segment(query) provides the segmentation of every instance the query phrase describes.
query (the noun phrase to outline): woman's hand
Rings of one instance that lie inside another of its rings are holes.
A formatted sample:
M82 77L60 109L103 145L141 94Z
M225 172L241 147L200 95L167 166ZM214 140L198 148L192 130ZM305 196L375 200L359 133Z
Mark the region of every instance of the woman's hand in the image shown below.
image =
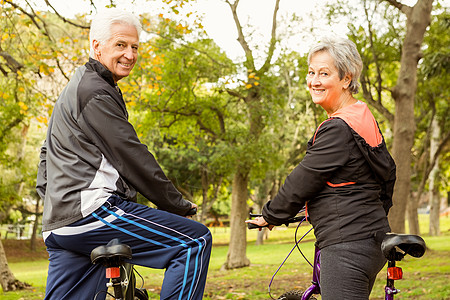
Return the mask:
M249 220L244 221L247 223L251 223L257 225L261 227L267 226L269 230L273 230L271 229L275 226L273 225L269 225L265 220L263 217L256 217L255 219ZM259 228L260 232L262 228Z

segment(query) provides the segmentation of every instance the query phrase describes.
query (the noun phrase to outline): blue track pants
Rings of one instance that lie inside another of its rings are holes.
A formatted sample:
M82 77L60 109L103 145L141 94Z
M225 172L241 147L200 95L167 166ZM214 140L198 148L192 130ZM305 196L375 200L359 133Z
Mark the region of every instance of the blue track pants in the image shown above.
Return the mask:
M210 231L202 224L189 219L132 202L125 201L113 195L102 207L87 217L70 225L45 234L45 242L49 255L49 267L45 299L64 300L92 300L97 292L106 289L105 268L99 265L93 265L90 260L90 252L99 245L106 245L112 238L118 238L121 243L128 244L132 249L133 258L129 261L134 264L151 268L166 269L160 299L201 300L203 294L210 257L212 240ZM96 299L106 299L104 294Z

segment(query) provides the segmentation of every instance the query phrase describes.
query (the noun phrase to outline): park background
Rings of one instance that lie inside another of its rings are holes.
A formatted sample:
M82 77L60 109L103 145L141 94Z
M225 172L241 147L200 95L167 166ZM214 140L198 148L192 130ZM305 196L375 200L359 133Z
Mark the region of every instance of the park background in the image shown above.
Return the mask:
M211 226L215 239L211 269L211 285L207 293L211 299L267 299L267 279L293 243L293 229L280 229L274 232L248 233L244 223L250 210L257 212L276 192L286 176L304 156L307 141L326 116L322 109L311 102L306 86L306 58L308 47L323 35L333 34L347 37L355 42L364 62L361 92L355 97L369 104L379 123L398 168L394 202L389 218L394 231L422 234L430 248L424 259L408 262L414 280L406 282L411 299L448 299L450 235L448 222L449 182L449 105L450 27L449 2L436 0L400 1L391 0L379 1L358 0L346 1L241 0L79 1L76 5L63 1L0 0L0 66L0 221L1 225L0 268L1 297L40 299L44 288L47 264L40 234L41 202L34 190L39 152L54 103L76 67L85 63L88 57L88 29L91 16L106 6L118 6L140 15L144 30L140 47L140 57L131 75L119 82L133 123L141 139L156 157L169 177L186 198L198 204L200 208L197 220ZM300 281L307 285L309 270L298 257L284 280L287 288L295 288ZM31 285L25 296L9 291L26 287L27 280ZM225 290L215 283L215 272L224 277ZM37 280L30 278L36 260ZM246 290L253 288L257 294L250 296ZM18 251L25 246L30 252ZM241 291L234 286L244 285Z

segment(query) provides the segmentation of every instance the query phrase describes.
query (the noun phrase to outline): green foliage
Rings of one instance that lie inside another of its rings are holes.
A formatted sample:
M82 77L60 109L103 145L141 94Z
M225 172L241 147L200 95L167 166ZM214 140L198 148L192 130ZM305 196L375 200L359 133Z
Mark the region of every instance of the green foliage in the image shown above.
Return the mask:
M429 156L428 152L429 138L430 140L429 131L430 125L433 118L437 118L442 138L450 131L450 105L448 99L450 99L450 90L447 85L450 80L450 51L448 47L450 42L450 38L447 33L450 27L450 16L448 8L443 8L440 13L433 16L433 20L424 40L424 56L419 65L418 80L418 86L416 98L416 108L418 117L415 147L414 153L418 159L419 165L417 169L422 170L427 166L423 164L421 156L425 155ZM448 190L449 183L447 179L450 172L450 167L448 163L448 151L443 150L440 161L441 179L441 190L444 191ZM419 180L423 177L421 173L415 174Z
M44 139L40 128L46 126L51 107L61 90L61 86L67 82L68 76L86 53L87 41L81 42L86 39L87 31L79 28L64 27L64 22L54 15L36 10L28 13L18 4L2 3L0 10L0 26L2 30L0 37L0 84L2 88L0 92L0 144L0 194L1 198L0 207L3 211L7 211L24 197L36 198L36 194L34 190L39 149L40 145Z

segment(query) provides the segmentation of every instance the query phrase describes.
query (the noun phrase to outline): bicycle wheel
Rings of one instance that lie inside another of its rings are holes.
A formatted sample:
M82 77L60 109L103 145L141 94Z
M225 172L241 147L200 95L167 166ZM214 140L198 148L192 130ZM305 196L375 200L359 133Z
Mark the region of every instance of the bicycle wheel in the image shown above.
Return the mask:
M303 295L303 291L299 290L291 290L293 291L289 291L281 295L278 299L279 300L301 300ZM318 300L314 297L312 296L308 299L313 300Z
M137 300L148 300L149 298L149 297L146 290L144 289L135 288L134 293L134 299Z

